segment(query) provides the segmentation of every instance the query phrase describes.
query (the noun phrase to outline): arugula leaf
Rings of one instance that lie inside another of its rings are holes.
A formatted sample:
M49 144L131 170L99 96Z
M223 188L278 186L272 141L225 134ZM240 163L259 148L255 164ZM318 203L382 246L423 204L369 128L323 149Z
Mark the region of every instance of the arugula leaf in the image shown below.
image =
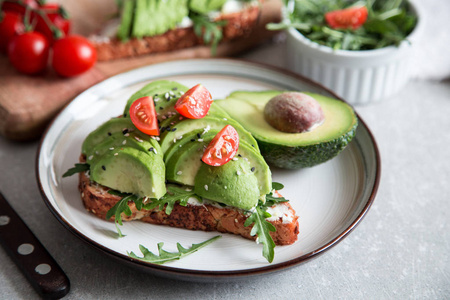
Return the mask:
M257 242L263 244L263 255L267 260L270 263L274 260L274 252L275 244L271 236L270 237L270 232L276 232L276 227L265 219L271 216L269 213L257 206L255 210L246 220L244 224L245 227L249 226L253 223L253 227L250 233L251 237L257 235Z
M186 206L190 197L197 197L193 191L187 191L183 188L172 186L168 186L166 195L159 199L151 199L151 203L144 205L144 209L149 210L153 209L158 206L160 210L164 210L164 206L167 204L165 211L166 215L170 215L174 206L178 201L181 206Z
M211 45L211 53L215 57L218 44L222 40L223 36L222 27L227 24L227 20L222 20L216 21L210 20L208 16L193 13L189 16L193 22L193 26L195 34L199 37L202 38L205 43Z
M121 214L124 213L128 216L131 216L132 212L128 204L129 201L134 201L135 203L138 199L138 197L134 195L130 194L126 194L111 190L107 192L113 195L122 196L123 198L116 203L107 213L106 216L106 220L109 220L113 215L115 218L115 225L120 238L124 236L121 231L119 227L119 225L123 226L122 218Z
M128 255L133 258L156 264L163 264L171 261L178 260L185 256L189 255L210 244L222 236L219 235L198 244L192 244L191 248L186 248L182 247L180 243L177 243L178 252L169 252L162 249L164 242L157 243L159 255L154 254L142 245L139 245L139 248L143 255L143 257L139 257L133 252L128 252Z
M76 163L75 166L66 171L62 176L63 177L68 177L81 172L88 171L90 168L89 164L83 163Z
M289 28L295 28L304 36L312 41L336 50L340 49L347 50L365 50L376 49L392 45L399 45L413 30L417 22L417 18L413 13L407 0L313 0L289 0L285 4L288 15L286 19L281 23L275 24L271 23L265 27L270 30L279 30ZM367 20L363 26L355 30L349 29L331 29L328 25L324 17L325 13L336 10L344 9L353 6L366 6L369 12Z

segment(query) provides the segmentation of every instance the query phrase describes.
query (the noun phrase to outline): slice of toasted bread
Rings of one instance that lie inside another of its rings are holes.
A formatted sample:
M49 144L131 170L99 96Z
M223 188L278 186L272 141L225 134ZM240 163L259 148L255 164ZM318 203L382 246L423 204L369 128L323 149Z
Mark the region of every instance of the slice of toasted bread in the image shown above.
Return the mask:
M131 200L128 204L132 212L131 216L122 215L122 221L139 220L150 223L194 230L215 231L240 235L245 238L255 240L257 236L251 236L250 233L252 226L245 227L244 224L248 216L245 211L230 207L222 207L213 203L188 203L187 206L175 205L170 215L158 209L139 211ZM91 181L86 173L82 172L79 176L80 180L79 185L82 200L86 209L102 219L106 219L106 213L122 198L118 196L109 194L107 188ZM271 218L270 221L276 228L276 232L272 232L271 235L276 245L288 245L294 243L297 239L299 231L298 218L289 203L282 203L277 206L272 208L283 212L280 216Z
M183 27L170 30L163 34L159 35L140 38L142 39L132 38L127 41L121 41L114 37L108 37L100 35L95 35L90 37L97 51L97 57L99 61L105 61L148 54L167 52L196 46L204 44L203 40L195 34L193 27ZM222 42L238 39L244 39L250 35L257 26L258 21L261 11L261 7L257 5L252 5L240 11L226 14L220 16L215 20L225 20L226 24L222 29L223 37ZM260 23L260 27L265 25Z

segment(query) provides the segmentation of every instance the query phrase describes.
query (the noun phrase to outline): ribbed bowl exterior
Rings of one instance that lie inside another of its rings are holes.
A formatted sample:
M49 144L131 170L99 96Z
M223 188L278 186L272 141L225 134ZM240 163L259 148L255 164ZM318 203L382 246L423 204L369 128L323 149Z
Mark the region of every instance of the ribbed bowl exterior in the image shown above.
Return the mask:
M292 28L287 31L287 58L288 68L317 82L332 90L351 104L367 104L380 101L393 95L403 88L410 78L411 60L413 53L413 47L420 22L420 20L412 34L398 47L392 46L374 50L358 51L336 50L315 43L306 38L299 32Z

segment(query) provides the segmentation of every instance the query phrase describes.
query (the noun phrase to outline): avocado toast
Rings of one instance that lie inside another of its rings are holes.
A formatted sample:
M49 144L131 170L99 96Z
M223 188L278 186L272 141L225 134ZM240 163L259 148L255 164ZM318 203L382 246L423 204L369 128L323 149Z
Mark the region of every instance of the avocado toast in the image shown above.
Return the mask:
M97 51L99 61L104 61L142 55L167 52L204 45L211 45L213 55L216 47L219 43L236 40L244 41L257 32L262 30L269 20L261 21L259 17L262 10L263 1L233 0L168 0L164 1L154 0L121 0L118 7L119 18L109 21L99 33L90 37ZM280 14L273 13L272 21L278 21Z
M261 242L264 246L263 254L270 262L273 258L273 246L295 243L299 231L297 216L288 202L276 192L283 186L272 182L270 169L261 155L256 141L253 136L213 101L206 114L196 118L180 115L178 105L180 98L189 93L188 88L176 82L163 80L149 83L130 97L121 116L110 119L88 135L83 143L80 160L85 169L78 169L80 179L79 188L83 202L87 210L104 219L115 220L117 226L123 221L140 220L145 222L195 230L216 231L235 234ZM233 157L221 165L207 164L202 156L223 130L231 126L239 137L239 142ZM136 114L135 109L142 99L150 99L157 118L157 135L144 133L132 118L143 115L139 110Z

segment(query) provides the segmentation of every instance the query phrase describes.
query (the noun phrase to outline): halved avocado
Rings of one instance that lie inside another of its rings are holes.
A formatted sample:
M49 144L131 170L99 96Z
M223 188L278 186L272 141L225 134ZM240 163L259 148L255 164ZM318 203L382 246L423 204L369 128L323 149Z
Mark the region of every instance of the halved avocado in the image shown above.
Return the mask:
M149 155L142 151L129 147L125 147L115 151L107 152L98 159L90 167L90 172L91 180L107 187L126 193L131 193L140 197L146 197L159 199L166 193L166 189L164 177L165 171L165 166L161 155Z
M358 122L355 112L349 105L342 101L317 94L305 93L316 99L322 107L325 117L324 123L309 132L299 133L287 133L279 131L268 124L264 118L264 108L267 102L283 91L269 91L255 92L239 91L233 93L224 100L216 100L216 103L220 106L254 136L258 143L262 154L269 164L282 168L295 169L315 166L334 157L343 150L355 135Z

